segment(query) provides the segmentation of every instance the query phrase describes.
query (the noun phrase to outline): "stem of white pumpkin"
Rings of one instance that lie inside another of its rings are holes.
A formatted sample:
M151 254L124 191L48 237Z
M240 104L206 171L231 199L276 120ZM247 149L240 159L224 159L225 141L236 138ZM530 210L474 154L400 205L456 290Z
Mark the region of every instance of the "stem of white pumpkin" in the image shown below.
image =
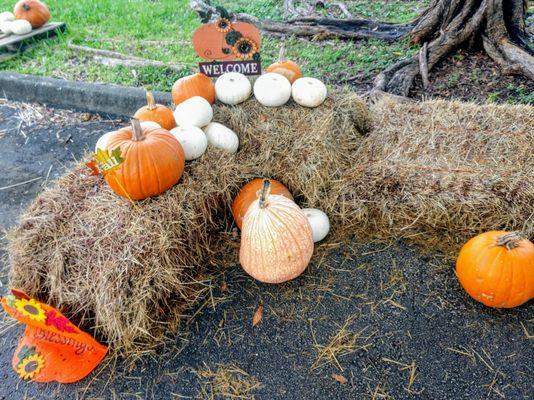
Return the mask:
M147 87L146 90L146 94L147 106L149 110L154 110L156 107L156 103L152 92L152 88L151 87Z
M285 44L283 41L280 47L278 61L280 62L284 62L287 60L286 57Z
M264 178L262 184L262 188L260 189L259 198L259 207L264 209L267 205L267 199L269 195L270 191L271 184L269 179Z
M132 140L135 141L141 141L145 139L145 136L141 125L139 120L136 118L132 118L131 120L132 136Z
M498 238L497 243L498 246L505 246L507 250L511 250L519 246L519 241L523 239L524 239L520 232L515 231L506 234Z

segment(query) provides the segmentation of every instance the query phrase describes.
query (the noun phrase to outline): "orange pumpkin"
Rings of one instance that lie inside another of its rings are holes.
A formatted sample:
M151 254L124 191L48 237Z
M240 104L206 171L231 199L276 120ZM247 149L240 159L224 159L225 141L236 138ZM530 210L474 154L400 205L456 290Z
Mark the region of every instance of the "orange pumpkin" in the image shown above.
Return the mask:
M243 223L240 252L240 262L245 271L254 278L264 283L281 283L296 278L306 269L312 257L314 246L311 226L303 212L294 202L283 196L269 194L270 184L268 180L264 180L259 198L251 204L244 218Z
M160 104L156 104L151 88L147 88L146 93L147 105L141 108L135 113L134 117L142 121L150 121L158 123L161 127L167 130L170 130L177 126L176 124L172 110L165 106Z
M285 48L283 44L281 45L279 56L279 60L266 68L266 72L275 73L282 75L288 79L292 83L296 80L303 76L300 68L298 64L293 61L286 59L285 54Z
M163 193L177 183L182 176L185 164L185 156L181 145L168 130L160 128L142 128L138 119L133 119L131 127L121 129L112 134L106 146L107 150L112 150L120 147L124 161L116 171L106 175L106 180L115 193L124 197L129 197L135 200L140 200Z
M468 294L476 300L490 307L503 308L510 308L518 306L528 301L534 297L534 244L527 239L522 238L517 232L491 231L479 235L471 239L464 245L459 254L456 265L456 272L461 284Z
M209 77L201 73L198 73L181 78L174 83L172 90L172 96L173 102L177 105L192 97L199 96L205 98L212 105L215 101L215 88L213 83Z
M39 28L49 21L50 17L50 12L48 8L45 4L38 0L22 0L15 4L14 10L14 14L17 19L23 19L29 21L33 29Z
M262 178L256 178L246 184L239 192L235 198L232 205L232 213L237 226L241 229L243 219L249 207L254 201L258 199L260 189L262 188ZM284 196L293 201L293 197L287 188L281 183L275 180L270 180L270 193L272 194Z

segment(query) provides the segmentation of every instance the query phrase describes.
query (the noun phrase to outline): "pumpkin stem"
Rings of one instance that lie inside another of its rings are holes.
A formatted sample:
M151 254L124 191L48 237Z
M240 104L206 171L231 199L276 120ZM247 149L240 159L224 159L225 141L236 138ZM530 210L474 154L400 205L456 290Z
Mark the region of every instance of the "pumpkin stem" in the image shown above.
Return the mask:
M153 110L156 108L156 104L152 91L152 89L149 85L146 89L146 97L148 110Z
M23 8L25 11L29 11L30 10L30 6L26 3L23 4Z
M145 136L139 120L135 118L131 118L132 136L132 140L135 141L141 141L145 139Z
M271 185L271 183L269 179L264 178L262 184L262 188L260 189L259 198L259 204L260 208L265 208L267 205L267 197L269 196Z
M283 62L287 61L286 55L285 44L283 41L280 47L278 60L279 62Z
M505 246L507 250L511 250L519 246L519 241L523 240L524 238L519 231L515 231L503 235L498 238L497 243L498 246Z

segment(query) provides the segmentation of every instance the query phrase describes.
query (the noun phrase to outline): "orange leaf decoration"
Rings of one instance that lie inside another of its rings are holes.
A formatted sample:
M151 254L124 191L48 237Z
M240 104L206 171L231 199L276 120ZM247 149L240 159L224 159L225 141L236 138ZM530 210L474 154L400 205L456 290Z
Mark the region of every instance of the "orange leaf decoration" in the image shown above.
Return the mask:
M252 325L253 327L257 325L262 319L263 311L263 305L260 303L255 312L253 315L252 321Z
M11 295L2 298L2 305L5 311L18 321L26 325L26 329L13 356L12 363L13 368L22 379L28 379L38 382L47 382L56 381L62 383L70 383L78 381L87 376L101 361L107 353L107 347L100 344L88 334L82 331L54 308L39 302L29 297L21 291L13 290Z

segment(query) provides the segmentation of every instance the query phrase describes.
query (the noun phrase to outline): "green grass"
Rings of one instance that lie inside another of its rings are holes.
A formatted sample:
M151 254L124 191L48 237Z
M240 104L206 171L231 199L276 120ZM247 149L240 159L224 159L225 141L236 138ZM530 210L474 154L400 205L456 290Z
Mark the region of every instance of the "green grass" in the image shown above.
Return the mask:
M189 9L188 0L47 0L54 20L67 22L68 31L56 39L41 41L21 56L0 64L0 69L35 75L135 86L150 85L160 90L169 90L175 80L198 69L197 64L199 60L192 47L191 38L194 31L200 24L197 15ZM331 83L342 83L348 77L359 74L373 74L400 56L412 54L414 50L405 42L387 43L380 41L345 42L341 41L311 42L289 39L286 44L288 55L302 65L305 75L319 77ZM68 42L98 48L112 50L149 59L184 64L188 67L178 72L149 67L133 70L122 67L108 67L93 62L92 57L66 48ZM413 17L426 1L354 1L346 3L356 17L374 18L394 22L405 22ZM281 19L282 15L281 1L269 0L233 0L223 2L230 11L250 13L261 18ZM279 39L264 36L262 48L262 62L265 67L275 59L280 43ZM0 10L10 10L14 0L0 0Z

